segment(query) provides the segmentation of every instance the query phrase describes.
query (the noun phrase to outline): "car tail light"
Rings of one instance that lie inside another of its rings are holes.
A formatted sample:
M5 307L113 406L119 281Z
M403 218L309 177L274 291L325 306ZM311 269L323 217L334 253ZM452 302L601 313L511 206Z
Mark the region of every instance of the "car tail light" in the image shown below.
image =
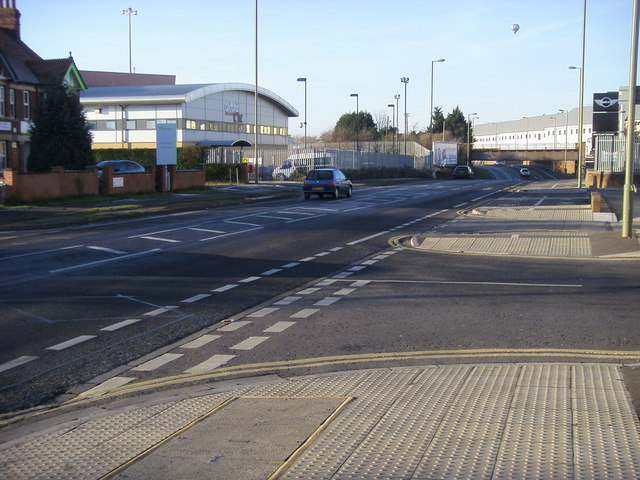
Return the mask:
M328 185L331 186L335 186L336 184L336 182L335 181L332 181L328 182Z

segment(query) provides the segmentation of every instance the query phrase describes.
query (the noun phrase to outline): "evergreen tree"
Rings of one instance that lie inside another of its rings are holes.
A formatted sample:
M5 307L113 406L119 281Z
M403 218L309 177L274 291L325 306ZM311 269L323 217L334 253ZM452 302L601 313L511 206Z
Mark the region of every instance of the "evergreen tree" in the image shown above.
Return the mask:
M457 139L464 139L466 142L468 124L466 120L464 115L458 106L446 117L446 129L451 132L453 137Z
M94 163L91 147L92 138L77 94L61 84L53 84L47 88L44 96L39 103L34 116L34 121L30 129L31 139L31 149L27 164L29 171L48 171L55 166L60 166L72 170L80 170Z
M432 127L429 133L435 133L442 132L443 127L443 123L445 119L441 107L435 107L433 114L433 120Z
M357 113L355 112L344 114L341 116L336 124L334 131L338 136L345 139L354 140L356 139L356 131L361 140L368 139L366 140L379 138L380 134L376 129L376 125L371 114L365 111L361 111Z

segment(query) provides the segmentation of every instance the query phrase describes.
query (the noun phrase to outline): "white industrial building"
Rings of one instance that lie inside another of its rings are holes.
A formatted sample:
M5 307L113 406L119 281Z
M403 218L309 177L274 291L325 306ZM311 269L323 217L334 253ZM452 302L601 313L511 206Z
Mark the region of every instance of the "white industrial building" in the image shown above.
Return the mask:
M486 149L509 150L550 150L575 149L578 142L579 118L579 110L577 107L571 110L539 116L525 117L515 120L474 125L473 148L479 150ZM587 151L591 150L592 124L593 107L586 105L583 109L583 140L586 144Z
M177 125L177 146L199 145L229 145L239 140L254 144L254 99L255 85L241 83L222 83L218 84L176 85L142 85L91 87L82 93L80 99L93 136L93 148L156 148L156 125L170 123ZM258 91L258 131L257 142L259 146L285 145L289 143L288 121L290 117L298 117L298 111L281 97L259 86Z

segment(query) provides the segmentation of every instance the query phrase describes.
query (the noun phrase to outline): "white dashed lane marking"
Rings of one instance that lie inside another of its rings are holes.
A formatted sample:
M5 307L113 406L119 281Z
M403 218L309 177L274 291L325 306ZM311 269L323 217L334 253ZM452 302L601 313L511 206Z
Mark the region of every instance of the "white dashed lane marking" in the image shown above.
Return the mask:
M39 358L38 356L22 356L18 358L0 365L0 373L16 367L23 365Z
M138 366L132 368L131 370L136 371L152 371L183 356L183 354L166 353L144 363Z
M214 355L207 360L189 369L185 370L185 373L195 373L205 371L213 370L227 363L237 356L234 355Z
M221 338L221 335L205 334L200 337L185 344L180 347L181 348L190 349L194 349L199 348L217 339Z
M302 297L296 296L288 296L278 301L273 303L273 305L289 305L296 301L300 299Z
M260 274L263 276L269 276L273 275L282 271L282 269L276 268L269 270L262 273Z
M263 329L263 333L280 333L287 329L288 328L296 324L296 322L284 321L280 321L264 330Z
M302 319L307 318L311 316L319 311L319 309L304 309L300 311L291 315L291 318L298 318Z
M331 305L341 299L337 297L325 297L325 298L315 303L314 302L314 306L327 306Z
M211 296L211 294L199 294L192 297L182 300L181 303L193 303L202 300Z
M250 324L252 322L250 321L236 321L218 329L218 331L223 332L228 332L235 331L246 325Z
M114 331L127 326L140 322L140 319L128 319L106 327L102 328L101 331Z
M47 350L51 350L60 351L95 338L98 337L95 335L82 335L69 340L47 348Z
M268 308L263 308L257 311L247 315L247 317L254 318L261 318L266 316L278 310L279 310L279 308L267 307Z
M223 286L213 290L211 292L220 293L230 290L239 286L240 285L234 284L229 284L224 286Z
M164 307L161 307L151 311L144 314L142 315L147 316L157 316L175 309L179 307L176 306L168 306Z
M264 342L271 337L253 336L229 348L233 350L251 350L260 344Z

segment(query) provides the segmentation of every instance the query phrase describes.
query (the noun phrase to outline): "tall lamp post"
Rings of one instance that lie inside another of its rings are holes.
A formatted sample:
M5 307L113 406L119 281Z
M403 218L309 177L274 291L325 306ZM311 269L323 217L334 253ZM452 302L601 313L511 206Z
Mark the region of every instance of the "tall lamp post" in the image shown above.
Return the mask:
M578 188L581 188L582 184L582 176L583 156L582 151L583 129L583 100L584 80L583 67L569 66L568 69L580 71L579 103L578 122L578 169L577 176Z
M131 41L132 37L131 28L131 15L137 15L137 10L133 10L130 6L129 8L122 10L121 14L128 16L128 29L129 51L129 73L132 73L132 52Z
M407 85L409 81L409 77L403 77L399 80L404 84L405 95L404 96L404 153L406 156L407 150L407 138L408 128L407 105Z
M478 114L474 112L475 113L468 114L467 117L468 130L467 133L467 165L469 166L471 165L470 156L470 139L471 121L471 117L474 116L473 118L480 118L475 116Z
M304 148L308 147L307 146L307 78L302 77L297 79L298 82L304 82L304 107L305 111L304 122Z
M392 108L392 153L395 153L395 105L393 104L387 104L389 105L387 106Z
M444 57L439 59L431 61L431 83L430 106L430 124L429 129L433 134L432 130L433 118L433 101L434 79L434 63L444 62L445 61Z
M565 109L559 109L558 112L561 113L565 113L566 115L566 121L564 134L565 138L565 146L564 151L565 149L564 162L564 169L566 174L567 162L567 158L568 138L568 134L569 112L564 110Z
M398 131L396 134L397 139L398 137L397 148L397 152L399 155L399 134L398 136L399 130L399 99L402 97L398 94L394 95L394 97L396 101L396 111L395 109L396 115L396 126Z
M557 117L553 116L548 117L554 120L554 150L558 149L557 148Z
M356 150L359 151L359 97L358 93L353 93L349 95L356 98Z

